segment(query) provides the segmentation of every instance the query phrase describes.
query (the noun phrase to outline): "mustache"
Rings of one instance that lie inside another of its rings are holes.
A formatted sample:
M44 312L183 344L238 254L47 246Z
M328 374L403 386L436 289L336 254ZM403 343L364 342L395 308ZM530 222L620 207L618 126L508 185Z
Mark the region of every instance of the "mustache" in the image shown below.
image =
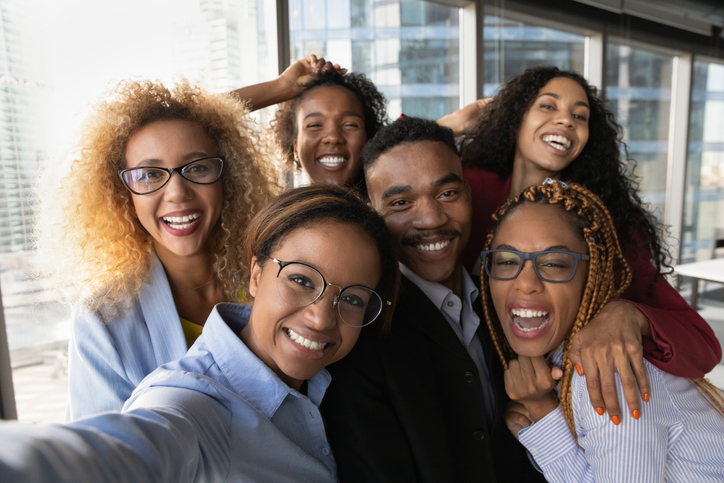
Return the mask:
M402 237L400 241L401 245L415 245L427 239L439 237L461 237L462 233L455 229L443 229L433 231L418 233L413 235L409 235Z

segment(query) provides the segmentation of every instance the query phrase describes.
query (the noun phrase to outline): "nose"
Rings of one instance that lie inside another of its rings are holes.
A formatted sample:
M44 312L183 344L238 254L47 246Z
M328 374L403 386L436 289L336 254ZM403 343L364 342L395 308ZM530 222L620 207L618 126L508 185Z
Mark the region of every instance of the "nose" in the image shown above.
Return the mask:
M566 110L560 109L557 113L557 117L555 121L557 125L558 124L569 128L574 126L572 114Z
M424 230L429 230L439 228L447 223L448 217L442 207L437 201L430 199L418 199L413 215L414 214L413 226L417 229Z
M189 200L193 197L193 190L191 187L191 182L187 181L178 173L174 172L166 185L163 189L164 195L164 199L167 201L177 203Z
M335 286L328 286L321 297L313 303L305 307L305 317L314 329L322 331L323 330L333 328L337 323L338 312L337 303L338 305L339 288Z
M343 143L345 139L341 131L341 126L339 126L335 123L327 123L324 128L322 140L323 142L331 144L338 144Z
M522 269L515 280L515 285L514 286L517 291L524 294L538 293L542 291L542 285L543 283L537 275L534 269L532 261L528 260L524 260Z

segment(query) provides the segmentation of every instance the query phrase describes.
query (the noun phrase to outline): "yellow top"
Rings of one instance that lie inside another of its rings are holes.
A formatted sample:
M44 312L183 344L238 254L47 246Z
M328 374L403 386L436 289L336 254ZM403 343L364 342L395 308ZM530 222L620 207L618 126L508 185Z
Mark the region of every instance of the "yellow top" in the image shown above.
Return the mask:
M188 347L190 348L196 340L201 334L203 329L203 326L197 324L189 321L181 317L180 320L187 344Z

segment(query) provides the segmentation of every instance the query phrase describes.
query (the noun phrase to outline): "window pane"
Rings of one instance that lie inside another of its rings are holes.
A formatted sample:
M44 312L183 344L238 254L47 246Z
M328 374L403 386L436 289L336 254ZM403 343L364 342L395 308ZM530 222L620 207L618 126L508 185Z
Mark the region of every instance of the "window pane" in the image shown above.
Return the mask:
M420 0L380 1L368 0L317 0L313 1L289 0L290 37L292 61L314 54L366 75L389 100L388 111L391 118L397 118L401 112L410 115L436 119L459 108L459 9ZM312 9L317 17L312 28L307 19Z
M661 54L613 42L609 42L606 56L607 68L606 93L608 100L607 107L615 114L617 122L624 128L624 140L627 145L630 157L637 162L635 173L640 179L640 188L644 201L648 203L659 219L663 219L666 192L669 126L673 56Z
M486 15L484 19L484 97L493 96L500 85L528 68L540 65L552 65L564 70L570 70L582 73L584 69L584 55L585 37L563 31L540 26L509 18Z
M687 164L687 180L684 204L684 224L682 232L682 248L681 263L704 260L723 255L714 251L714 240L724 238L724 64L696 60L694 64Z

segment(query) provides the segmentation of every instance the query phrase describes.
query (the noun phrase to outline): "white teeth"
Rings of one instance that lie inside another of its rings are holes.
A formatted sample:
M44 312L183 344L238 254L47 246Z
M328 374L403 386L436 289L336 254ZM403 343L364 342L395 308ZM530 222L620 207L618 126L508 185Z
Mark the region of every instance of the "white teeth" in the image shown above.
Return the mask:
M511 312L514 316L526 318L539 317L547 316L548 312L544 311L536 311L524 309L511 309Z
M562 150L568 150L571 146L571 141L563 136L557 135L547 135L542 138L542 140L557 149Z
M432 243L423 245L416 245L417 248L424 251L433 251L440 250L446 247L450 244L451 240L447 240L445 241L436 243Z
M324 349L327 345L327 343L322 343L313 341L305 338L292 330L287 328L286 330L291 340L300 345L312 350L320 350Z
M193 224L193 222L201 216L201 213L196 212L186 216L176 217L163 217L164 222L172 226L172 228L179 229L183 229L187 228Z
M348 161L344 157L338 156L325 156L318 159L319 163L329 167L335 167L340 165Z

